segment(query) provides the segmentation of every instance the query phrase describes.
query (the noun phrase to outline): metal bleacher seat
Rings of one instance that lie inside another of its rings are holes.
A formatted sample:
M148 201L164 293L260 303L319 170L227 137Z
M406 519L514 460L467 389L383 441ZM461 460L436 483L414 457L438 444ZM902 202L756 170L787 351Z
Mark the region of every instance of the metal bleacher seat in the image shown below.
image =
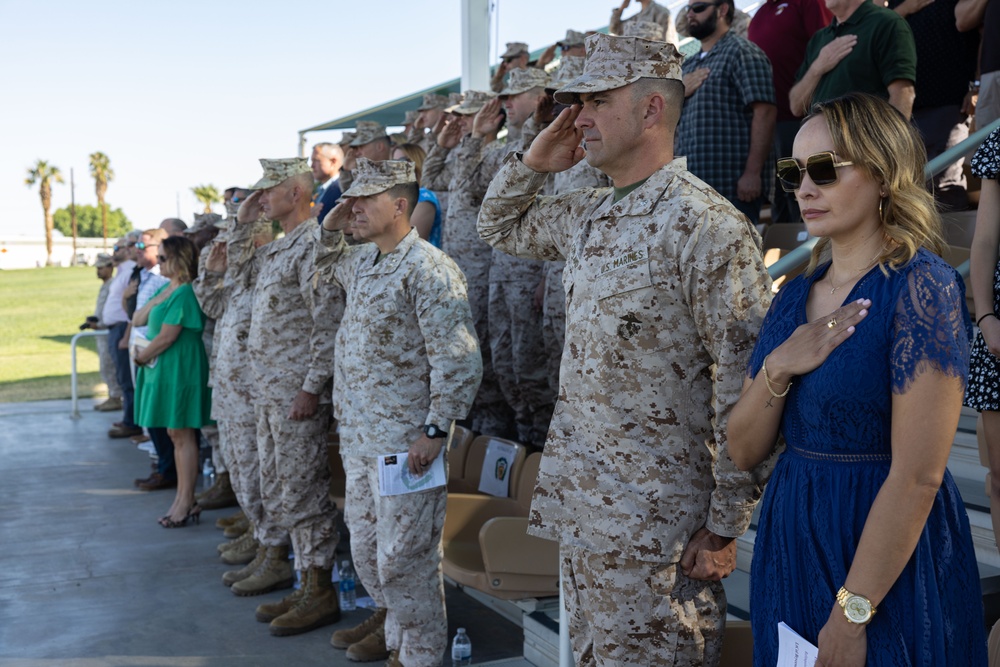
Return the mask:
M804 223L776 223L768 226L763 235L763 241L762 245L765 265L769 267L784 255L803 244L809 237ZM775 291L783 284L800 274L805 268L804 263L792 271L774 280L774 287Z
M469 429L455 424L449 441L448 448L449 481L453 479L461 479L464 474L466 460L470 444L471 444L475 437L473 432Z

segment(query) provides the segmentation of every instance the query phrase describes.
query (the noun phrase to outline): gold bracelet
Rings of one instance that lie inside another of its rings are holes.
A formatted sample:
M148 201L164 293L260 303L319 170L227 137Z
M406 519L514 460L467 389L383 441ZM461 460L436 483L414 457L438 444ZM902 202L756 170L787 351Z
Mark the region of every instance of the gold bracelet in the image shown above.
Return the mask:
M766 361L767 357L765 357L762 363L762 369L766 386L768 390L773 398L783 398L788 394L792 385L790 380L783 393L776 393L773 388L769 379L766 367Z

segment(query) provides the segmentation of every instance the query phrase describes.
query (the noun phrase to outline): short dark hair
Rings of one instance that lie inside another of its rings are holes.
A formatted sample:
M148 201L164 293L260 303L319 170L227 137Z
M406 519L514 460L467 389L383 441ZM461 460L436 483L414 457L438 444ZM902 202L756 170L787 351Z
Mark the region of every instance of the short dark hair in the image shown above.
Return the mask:
M732 25L735 18L735 7L734 0L718 0L718 6L721 7L728 5L729 9L721 15L725 18L727 25Z
M419 196L419 185L415 182L411 182L393 186L386 191L392 199L403 198L407 199L407 214L412 215L418 202Z

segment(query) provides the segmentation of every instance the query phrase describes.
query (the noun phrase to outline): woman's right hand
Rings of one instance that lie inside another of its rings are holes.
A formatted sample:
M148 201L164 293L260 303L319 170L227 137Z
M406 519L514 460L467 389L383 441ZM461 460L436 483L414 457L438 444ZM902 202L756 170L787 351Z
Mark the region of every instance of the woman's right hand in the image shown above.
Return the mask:
M797 327L789 338L768 355L768 379L779 388L787 385L794 377L803 375L816 369L824 362L831 352L854 333L855 327L868 313L872 302L867 299L861 299L844 306L827 315L807 324Z
M991 316L982 320L979 326L988 349L995 356L1000 357L1000 319Z

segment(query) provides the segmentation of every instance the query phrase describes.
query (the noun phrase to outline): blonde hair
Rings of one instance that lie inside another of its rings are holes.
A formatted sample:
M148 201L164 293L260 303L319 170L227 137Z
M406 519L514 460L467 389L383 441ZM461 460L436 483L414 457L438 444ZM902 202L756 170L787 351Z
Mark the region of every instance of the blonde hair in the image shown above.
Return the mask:
M881 201L880 210L882 231L887 242L877 261L885 273L887 267L896 268L909 262L921 247L941 256L946 246L942 233L942 224L932 196L925 187L924 169L927 159L923 142L911 124L892 106L878 97L861 93L854 93L816 104L803 122L822 116L832 138L835 151L839 158L854 162L853 166L870 179L879 183L886 194ZM828 238L821 238L814 248L806 272L810 275L821 262L828 258L830 242Z
M393 152L398 150L403 152L413 164L416 175L418 184L421 181L422 167L426 157L426 153L422 146L412 143L404 143L393 147Z

